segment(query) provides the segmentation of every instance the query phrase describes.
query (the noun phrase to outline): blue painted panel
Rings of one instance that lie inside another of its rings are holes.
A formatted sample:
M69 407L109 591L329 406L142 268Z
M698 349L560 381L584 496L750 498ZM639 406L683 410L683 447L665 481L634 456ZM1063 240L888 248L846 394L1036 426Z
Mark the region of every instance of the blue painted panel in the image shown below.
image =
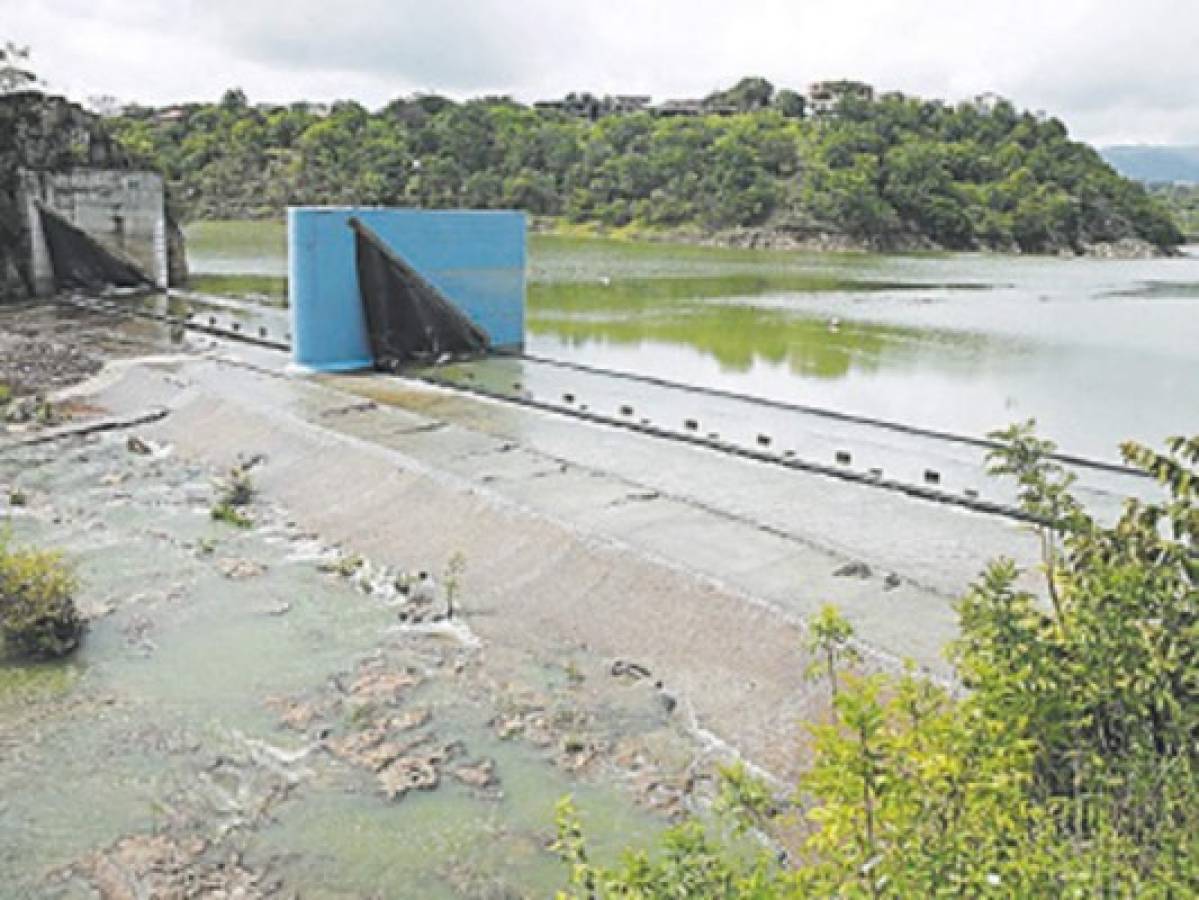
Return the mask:
M347 223L356 216L487 332L494 347L509 349L524 346L526 226L524 213L511 211L441 211L367 208L295 207L288 210L289 246L289 294L292 322L293 358L298 364L325 372L368 368L372 363L365 319L358 290L353 233Z

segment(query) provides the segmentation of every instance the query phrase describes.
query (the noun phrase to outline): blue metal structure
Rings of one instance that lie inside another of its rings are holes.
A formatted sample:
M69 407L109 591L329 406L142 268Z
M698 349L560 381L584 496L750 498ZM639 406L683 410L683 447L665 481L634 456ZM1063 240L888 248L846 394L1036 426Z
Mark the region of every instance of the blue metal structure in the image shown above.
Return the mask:
M516 350L524 345L526 226L524 213L513 211L443 211L340 207L293 207L288 212L289 290L294 362L318 371L346 371L371 367L372 359L357 279L354 234L348 223L352 217L363 222L487 333L494 348Z

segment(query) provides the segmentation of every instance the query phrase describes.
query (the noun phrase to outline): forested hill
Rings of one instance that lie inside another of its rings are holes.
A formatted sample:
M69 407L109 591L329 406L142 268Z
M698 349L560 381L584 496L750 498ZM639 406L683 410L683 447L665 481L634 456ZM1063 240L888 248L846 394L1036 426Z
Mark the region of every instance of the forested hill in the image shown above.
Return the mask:
M399 100L374 113L358 104L251 106L240 91L228 91L219 103L129 110L111 122L125 148L167 173L178 212L186 218L274 216L290 204L365 204L484 208L513 207L573 221L771 244L859 245L885 249L933 247L1080 253L1111 241L1171 248L1182 239L1174 221L1139 185L1120 176L1090 147L1071 140L1062 122L1019 112L1007 101L950 105L891 94L874 101L846 95L832 111L806 118L794 92L774 92L760 79L750 79L686 115L641 111L587 118L559 110L533 109L499 97L456 103L433 95Z

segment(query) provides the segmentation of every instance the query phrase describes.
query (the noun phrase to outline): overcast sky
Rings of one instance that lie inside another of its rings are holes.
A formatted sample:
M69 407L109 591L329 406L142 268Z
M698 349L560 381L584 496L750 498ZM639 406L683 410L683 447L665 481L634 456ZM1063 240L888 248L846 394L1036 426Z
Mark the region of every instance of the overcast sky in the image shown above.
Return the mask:
M285 0L0 0L0 37L33 46L35 67L51 86L80 100L99 93L149 103L217 99L226 87L241 86L253 101L354 98L372 107L416 90L458 96L509 94L526 101L578 90L653 94L656 98L701 96L746 74L763 74L778 86L802 87L816 78L849 77L923 96L959 99L993 89L1025 107L1059 115L1076 135L1099 144L1132 142L1199 144L1199 0L764 0Z

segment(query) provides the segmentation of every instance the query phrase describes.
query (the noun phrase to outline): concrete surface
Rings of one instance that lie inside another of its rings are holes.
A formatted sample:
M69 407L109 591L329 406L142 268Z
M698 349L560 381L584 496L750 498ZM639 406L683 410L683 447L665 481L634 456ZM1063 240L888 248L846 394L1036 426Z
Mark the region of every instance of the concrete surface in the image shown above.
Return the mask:
M952 603L990 557L1004 553L1031 564L1035 547L1030 535L1008 521L553 416L381 376L304 381L282 375L279 355L238 356L129 364L84 388L108 414L120 415L165 405L171 413L145 433L209 464L233 465L238 455L266 454L254 481L267 496L284 504L301 526L383 563L438 572L456 551L467 557L464 595L476 598L466 616L484 641L550 655L579 648L648 665L703 734L728 742L776 774L793 777L803 761L803 722L818 714L825 701L822 691L804 681L803 620L826 602L836 602L855 624L872 667L893 668L905 656L942 677L950 675L940 649L955 632ZM838 577L834 572L851 559L867 562L873 573L868 578ZM888 591L882 579L894 571L901 585Z
M159 287L166 288L169 280L166 216L163 181L159 174L143 171L80 168L63 172L22 171L21 187L31 239L31 267L35 291L40 297L54 293L54 274L37 212L37 204L49 209L84 232L116 256L131 262Z

